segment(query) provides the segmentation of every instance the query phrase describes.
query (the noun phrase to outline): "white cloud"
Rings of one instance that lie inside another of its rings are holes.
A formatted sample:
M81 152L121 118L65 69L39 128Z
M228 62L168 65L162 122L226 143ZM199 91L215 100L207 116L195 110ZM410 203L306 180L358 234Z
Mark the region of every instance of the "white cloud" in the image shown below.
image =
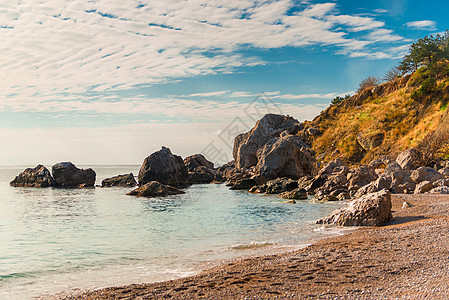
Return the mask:
M424 20L420 21L417 21L409 22L405 24L408 28L420 30L428 30L433 31L431 30L436 30L436 22L428 20Z

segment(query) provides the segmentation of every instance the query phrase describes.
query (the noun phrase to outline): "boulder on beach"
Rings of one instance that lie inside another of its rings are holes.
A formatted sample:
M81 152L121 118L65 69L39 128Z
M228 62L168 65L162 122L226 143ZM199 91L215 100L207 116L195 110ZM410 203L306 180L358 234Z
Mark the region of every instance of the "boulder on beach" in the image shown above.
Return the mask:
M412 172L411 174L411 178L414 182L418 184L424 181L428 181L432 183L438 180L446 178L443 175L434 169L429 167L420 167Z
M291 191L287 191L280 194L279 193L279 197L283 199L302 200L307 200L308 198L306 190L301 188L298 188Z
M157 181L163 184L174 186L181 186L185 185L188 178L188 172L183 160L180 156L172 154L169 148L162 147L162 149L152 154L145 159L139 171L138 180L139 184L142 185L152 181Z
M196 168L201 167L205 167L209 169L214 169L214 164L206 159L202 154L196 154L189 156L184 159L184 163L189 173L195 170Z
M171 186L162 184L162 183L155 181L151 181L139 187L132 191L127 194L128 195L143 197L163 197L171 195L184 194L184 192L183 191Z
M418 166L418 159L420 154L418 150L412 148L402 152L397 156L396 161L401 167L403 169L408 169L412 170L417 168Z
M120 175L110 178L108 178L102 181L102 187L132 187L137 186L137 183L132 173L128 174L122 175Z
M237 136L234 141L233 156L235 160L236 166L238 169L251 167L257 164L259 160L257 153L267 142L274 138L280 137L281 133L296 134L301 127L301 123L292 117L274 114L268 114L255 123L257 124L248 132Z
M317 221L317 224L333 224L341 226L381 226L387 223L392 218L392 214L391 210L392 206L391 201L391 193L385 189L384 190L366 195L349 203L347 207L344 207L335 211L329 216Z
M37 187L39 188L52 187L56 185L54 180L50 172L47 168L42 165L39 165L34 168L27 168L17 176L16 176L14 180L10 182L10 186L23 187Z
M90 168L85 170L77 168L75 165L70 162L62 162L56 164L52 166L52 174L55 181L57 187L67 188L78 187L92 187L95 185L96 175L95 171Z

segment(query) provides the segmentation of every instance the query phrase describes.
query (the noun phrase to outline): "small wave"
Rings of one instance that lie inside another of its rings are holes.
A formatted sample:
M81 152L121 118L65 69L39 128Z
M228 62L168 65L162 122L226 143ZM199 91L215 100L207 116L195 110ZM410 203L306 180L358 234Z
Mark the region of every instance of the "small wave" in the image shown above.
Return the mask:
M263 242L251 242L250 244L246 244L234 246L230 247L231 250L248 250L255 249L272 246L274 245L273 243Z

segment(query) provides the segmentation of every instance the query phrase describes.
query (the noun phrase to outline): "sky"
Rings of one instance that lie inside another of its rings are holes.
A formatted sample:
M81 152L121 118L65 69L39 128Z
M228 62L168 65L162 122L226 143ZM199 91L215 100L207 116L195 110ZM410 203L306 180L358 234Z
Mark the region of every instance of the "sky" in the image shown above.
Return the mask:
M334 97L354 93L362 79L370 75L381 76L399 62L411 43L424 36L443 32L449 28L449 1L383 0L362 1L236 0L221 1L215 0L98 0L0 0L0 165L51 165L61 161L70 161L78 165L141 164L145 157L164 146L183 157L200 152L218 165L232 160L232 145L235 135L249 130L265 113L279 113L292 116L301 121L310 120L326 108Z

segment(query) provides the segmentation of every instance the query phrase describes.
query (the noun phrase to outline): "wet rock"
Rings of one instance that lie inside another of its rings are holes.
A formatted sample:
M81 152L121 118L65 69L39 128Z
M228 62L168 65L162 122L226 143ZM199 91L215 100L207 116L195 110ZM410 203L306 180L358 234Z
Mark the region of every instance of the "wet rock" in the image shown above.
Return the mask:
M132 187L137 186L137 183L132 173L128 174L122 175L120 175L110 178L108 178L102 181L102 187Z
M56 164L52 166L52 175L57 187L67 188L80 187L94 187L96 178L96 173L91 169L80 169L70 162L62 162Z
M257 122L255 126L248 132L237 136L234 141L233 155L238 169L245 167L248 168L257 164L259 160L257 153L267 142L274 138L279 138L283 132L291 134L297 133L302 126L296 119L286 116L274 114L267 114Z
M298 181L288 178L279 178L266 182L265 192L268 194L278 194L287 191L291 191L298 188Z
M218 168L217 169L217 174L223 178L224 178L227 180L229 180L239 172L236 168L235 163L235 161L232 161Z
M341 226L380 226L385 224L392 218L391 207L391 193L387 190L383 190L378 192L365 195L349 203L347 207L342 208L335 211L329 216L317 221L317 224L333 224Z
M339 201L339 198L335 196L326 194L328 195L321 195L315 196L312 200L312 202L317 203L321 203L333 201Z
M205 167L209 169L214 169L214 164L206 159L202 154L197 154L186 157L184 160L184 163L186 167L188 172L193 172L196 168L201 167Z
M128 195L144 197L163 197L171 195L184 194L184 192L183 191L171 186L162 184L159 182L155 181L151 181L139 187L127 194Z
M423 181L427 181L432 182L442 179L444 179L443 175L432 168L426 167L421 167L416 170L413 171L411 175L411 179L417 184Z
M396 159L396 162L400 165L402 169L408 169L412 170L417 168L418 166L418 159L420 154L417 150L412 148L404 151L399 154Z
M230 185L229 184L231 190L250 190L252 187L257 186L257 182L255 179L251 178L244 178L242 179L236 180L235 182L231 182Z
M291 191L284 192L279 195L280 198L285 199L305 200L308 199L306 190L297 188Z
M183 186L186 182L188 178L188 172L181 157L172 154L169 148L162 147L162 149L148 156L144 161L139 172L138 179L140 186L152 181L157 181L163 184L175 186Z
M312 152L306 144L298 136L288 135L277 138L274 138L267 142L257 153L258 163L257 161L256 170L257 174L263 175L268 180L280 177L287 177L297 179L303 176L310 175L315 175L317 171L317 164Z
M10 182L10 186L21 187L35 187L40 188L51 187L55 186L55 182L50 172L47 168L42 165L39 165L34 168L27 168L17 176L16 176L14 180Z
M327 177L317 175L319 176L314 177L306 187L305 189L306 189L309 194L315 194L315 191L319 188L323 186L326 182L327 181Z
M414 194L420 194L425 193L433 189L434 188L433 184L429 181L423 181L418 184L417 184L415 189Z

